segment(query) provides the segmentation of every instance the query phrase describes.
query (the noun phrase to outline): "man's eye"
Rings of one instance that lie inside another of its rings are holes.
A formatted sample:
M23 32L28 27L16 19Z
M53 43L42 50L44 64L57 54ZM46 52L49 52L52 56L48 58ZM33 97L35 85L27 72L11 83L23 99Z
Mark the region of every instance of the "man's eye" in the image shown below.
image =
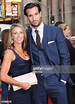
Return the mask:
M28 15L28 17L32 17L32 15Z
M38 15L38 13L35 13L35 15Z

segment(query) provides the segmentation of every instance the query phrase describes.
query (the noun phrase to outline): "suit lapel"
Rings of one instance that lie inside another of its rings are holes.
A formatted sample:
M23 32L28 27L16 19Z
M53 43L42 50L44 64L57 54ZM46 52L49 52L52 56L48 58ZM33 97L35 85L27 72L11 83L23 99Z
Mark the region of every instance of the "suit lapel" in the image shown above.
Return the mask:
M29 29L28 33L29 31L28 36L29 34L28 39L29 51L29 53L33 64L33 59L32 55L31 46L32 42L31 44L32 33L32 29L30 27L30 31Z
M44 23L44 28L43 35L43 39L42 44L43 42L43 48L45 49L47 45L47 32L46 25Z

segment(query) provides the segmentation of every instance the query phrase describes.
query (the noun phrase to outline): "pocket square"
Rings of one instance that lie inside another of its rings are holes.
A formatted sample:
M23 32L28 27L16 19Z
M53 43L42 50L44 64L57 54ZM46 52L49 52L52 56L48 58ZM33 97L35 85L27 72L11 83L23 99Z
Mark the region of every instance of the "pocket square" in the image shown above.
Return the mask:
M54 42L55 41L49 41L48 44L50 44Z

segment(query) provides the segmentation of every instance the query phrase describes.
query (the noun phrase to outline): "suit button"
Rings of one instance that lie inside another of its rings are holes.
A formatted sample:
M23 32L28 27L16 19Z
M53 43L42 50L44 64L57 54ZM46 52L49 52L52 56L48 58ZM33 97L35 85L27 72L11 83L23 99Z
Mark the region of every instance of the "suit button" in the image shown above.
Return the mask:
M40 75L43 76L43 74Z

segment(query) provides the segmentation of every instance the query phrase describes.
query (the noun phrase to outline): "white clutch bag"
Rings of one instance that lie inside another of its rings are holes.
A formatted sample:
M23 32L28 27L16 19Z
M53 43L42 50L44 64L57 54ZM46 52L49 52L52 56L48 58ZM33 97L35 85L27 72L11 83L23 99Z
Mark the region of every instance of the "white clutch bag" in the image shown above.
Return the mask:
M38 83L37 78L35 73L34 72L30 72L30 73L25 74L12 78L20 82L27 82L31 85L39 84ZM13 85L12 84L13 88L14 91L21 89L21 87Z

